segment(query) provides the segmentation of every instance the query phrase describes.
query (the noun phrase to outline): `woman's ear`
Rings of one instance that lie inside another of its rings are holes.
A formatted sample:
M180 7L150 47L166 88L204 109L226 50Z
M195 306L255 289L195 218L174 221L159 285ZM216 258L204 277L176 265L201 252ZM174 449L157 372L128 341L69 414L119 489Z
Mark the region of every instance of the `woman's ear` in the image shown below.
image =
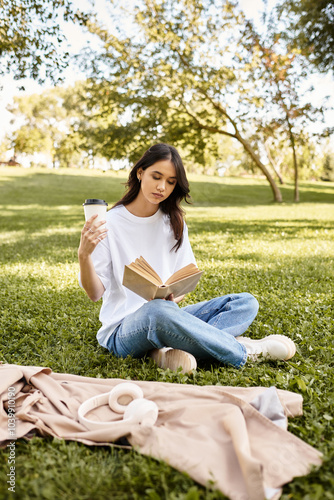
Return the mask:
M137 171L137 177L140 183L142 175L143 171L142 168L139 168Z

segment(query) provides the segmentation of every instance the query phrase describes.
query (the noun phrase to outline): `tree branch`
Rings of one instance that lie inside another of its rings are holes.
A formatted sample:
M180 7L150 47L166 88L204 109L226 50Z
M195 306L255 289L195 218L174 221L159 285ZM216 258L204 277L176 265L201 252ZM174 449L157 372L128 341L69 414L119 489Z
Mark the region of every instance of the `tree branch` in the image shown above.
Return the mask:
M220 104L215 102L204 90L200 88L198 90L205 98L209 100L213 107L228 119L235 129L237 132L237 127L235 122L227 112L225 108L223 108ZM191 66L189 64L178 49L174 49L175 51L178 55L181 61L187 68L191 70ZM228 133L227 133L227 135L232 135ZM236 137L233 134L232 137ZM224 132L220 132L218 133L222 133Z
M216 127L210 126L203 123L198 119L198 117L191 113L184 103L183 102L183 107L186 113L195 121L199 128L207 130L213 133L218 133L222 135L226 135L233 138L237 138L235 137L237 136L231 133L220 129Z
M238 131L238 129L236 123L227 112L225 108L224 108L218 103L213 100L203 89L199 89L199 92L203 94L210 102L214 108L218 111L229 120L229 121L233 126L236 132Z

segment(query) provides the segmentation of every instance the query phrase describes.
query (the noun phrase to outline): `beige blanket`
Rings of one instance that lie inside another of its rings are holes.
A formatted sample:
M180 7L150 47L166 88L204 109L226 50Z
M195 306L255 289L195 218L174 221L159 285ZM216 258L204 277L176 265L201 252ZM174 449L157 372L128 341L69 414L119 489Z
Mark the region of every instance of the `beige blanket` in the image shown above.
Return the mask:
M90 431L78 422L78 409L81 403L93 396L107 392L117 385L128 381L117 379L97 379L67 374L54 373L48 368L28 366L0 365L0 372L0 440L2 444L27 435L33 431L40 435L79 441L88 445L111 444L124 436L140 453L164 460L174 468L187 473L200 484L206 485L210 482L232 500L261 500L267 498L279 498L281 486L298 476L307 474L312 465L321 465L321 454L258 411L251 403L268 389L261 387L244 388L236 387L178 385L160 382L134 381L143 390L145 398L153 400L159 406L159 418L153 427L125 423L110 431ZM302 415L302 396L286 391L273 389L287 417ZM120 420L121 415L113 413L107 405L91 411L88 417L100 420ZM16 418L14 435L12 421L14 413Z

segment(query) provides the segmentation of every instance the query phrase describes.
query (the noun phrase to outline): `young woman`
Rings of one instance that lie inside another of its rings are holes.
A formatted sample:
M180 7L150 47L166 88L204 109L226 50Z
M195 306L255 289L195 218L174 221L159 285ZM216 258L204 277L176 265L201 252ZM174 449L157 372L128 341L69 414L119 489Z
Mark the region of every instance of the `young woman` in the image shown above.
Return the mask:
M189 187L181 157L175 148L166 144L156 144L151 147L133 167L129 176L126 195L106 213L106 221L96 223L96 216L91 217L83 227L78 253L81 285L91 300L96 301L103 298L100 314L101 327L97 335L98 342L116 356L123 357L129 355L140 357L149 352L160 367L174 370L181 366L184 373L196 369L196 359L213 359L238 367L243 366L248 358L255 360L262 356L272 359L290 359L295 353L295 344L284 335L272 335L261 340L253 340L240 337L254 320L258 310L258 302L252 295L245 293L227 295L181 308L178 304L183 297L168 296L168 300L159 299L147 301L122 285L124 267L141 255L152 266L164 282L175 272L189 263L196 263L189 241L187 228L180 205L181 201L189 199ZM106 229L101 226L106 222Z

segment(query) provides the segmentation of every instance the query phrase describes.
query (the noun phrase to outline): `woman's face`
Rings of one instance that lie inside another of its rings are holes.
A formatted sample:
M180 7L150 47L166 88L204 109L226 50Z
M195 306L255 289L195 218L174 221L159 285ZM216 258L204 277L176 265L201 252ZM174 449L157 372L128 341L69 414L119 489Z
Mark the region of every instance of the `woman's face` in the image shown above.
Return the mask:
M169 160L162 160L155 163L146 169L144 170L138 169L137 175L141 182L141 188L139 194L144 197L145 201L157 205L169 197L175 187L177 182L176 171L173 163Z

